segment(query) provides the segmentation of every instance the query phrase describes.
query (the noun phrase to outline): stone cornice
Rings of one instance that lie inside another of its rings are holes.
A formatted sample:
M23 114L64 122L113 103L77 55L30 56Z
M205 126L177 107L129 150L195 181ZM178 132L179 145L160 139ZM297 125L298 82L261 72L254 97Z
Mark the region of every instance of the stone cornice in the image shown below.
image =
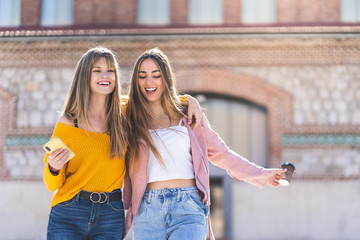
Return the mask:
M103 28L87 26L78 28L74 27L70 28L64 28L56 27L48 29L39 27L23 29L25 28L0 28L0 38L11 38L34 37L79 37L94 36L125 35L180 35L201 35L246 34L347 34L351 33L356 34L360 33L360 25L340 25L338 26L209 26L194 26L190 27L186 26L174 27L135 27Z

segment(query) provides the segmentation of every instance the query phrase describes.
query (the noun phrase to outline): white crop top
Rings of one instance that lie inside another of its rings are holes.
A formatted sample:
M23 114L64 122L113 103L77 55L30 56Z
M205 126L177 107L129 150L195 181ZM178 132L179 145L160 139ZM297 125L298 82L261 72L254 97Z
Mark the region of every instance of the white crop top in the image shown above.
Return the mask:
M169 180L174 179L194 179L194 174L192 157L190 151L190 139L187 127L181 125L181 119L179 125L170 127L172 129L164 128L153 130L149 130L155 145L160 154L165 165L165 168L161 166L159 162L151 150L149 152L149 158L147 172L147 181L148 183L152 182Z

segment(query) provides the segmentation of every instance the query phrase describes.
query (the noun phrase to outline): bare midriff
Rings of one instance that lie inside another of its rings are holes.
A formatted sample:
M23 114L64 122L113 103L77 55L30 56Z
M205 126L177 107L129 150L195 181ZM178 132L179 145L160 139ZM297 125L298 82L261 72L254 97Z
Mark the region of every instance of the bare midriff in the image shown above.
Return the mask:
M194 179L173 179L171 180L161 181L148 183L147 185L147 189L160 190L160 189L171 188L179 188L184 187L195 186L196 184Z

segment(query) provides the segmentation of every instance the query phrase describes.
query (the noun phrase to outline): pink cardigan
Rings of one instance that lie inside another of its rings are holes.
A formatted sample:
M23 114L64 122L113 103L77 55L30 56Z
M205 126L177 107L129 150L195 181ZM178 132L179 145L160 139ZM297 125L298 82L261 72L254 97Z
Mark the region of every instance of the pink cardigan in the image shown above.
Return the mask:
M204 113L203 118L199 126L193 129L189 126L186 117L182 119L188 130L190 136L191 148L196 185L199 191L203 204L210 208L209 164L209 160L215 166L225 169L230 176L238 180L242 180L261 188L266 184L267 180L271 173L271 171L258 166L243 158L228 148L216 132L212 130ZM125 223L125 233L124 238L127 235L132 224L133 215L137 215L145 189L147 185L147 170L149 151L146 143L141 139L139 142L140 147L139 156L139 167L131 173L127 171L124 179L125 185L123 192L124 200L124 206L127 211ZM208 216L208 227L210 239L213 240L214 238L211 228L210 222ZM127 170L129 165L127 161Z

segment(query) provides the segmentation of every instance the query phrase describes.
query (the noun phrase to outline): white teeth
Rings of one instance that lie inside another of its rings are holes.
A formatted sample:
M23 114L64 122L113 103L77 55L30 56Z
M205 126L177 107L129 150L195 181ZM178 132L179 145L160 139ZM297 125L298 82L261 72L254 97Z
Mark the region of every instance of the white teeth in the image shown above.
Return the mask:
M154 91L158 88L146 88L146 91Z
M100 82L97 84L102 85L110 85L110 83L108 82Z

